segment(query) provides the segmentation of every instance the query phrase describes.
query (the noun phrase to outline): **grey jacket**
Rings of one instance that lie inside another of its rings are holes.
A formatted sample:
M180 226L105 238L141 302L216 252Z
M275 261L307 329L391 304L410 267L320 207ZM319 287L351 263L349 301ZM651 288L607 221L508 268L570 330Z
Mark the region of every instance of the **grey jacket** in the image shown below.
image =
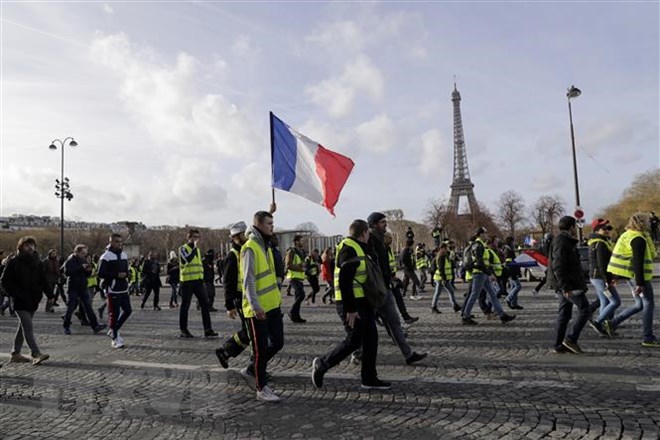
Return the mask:
M241 265L243 277L242 288L243 286L243 295L248 301L255 313L264 311L259 303L256 291L256 284L254 267L255 261L253 250L246 247L241 251ZM267 250L266 243L262 235L254 226L250 226L246 234L249 239L253 239L259 245L267 256Z

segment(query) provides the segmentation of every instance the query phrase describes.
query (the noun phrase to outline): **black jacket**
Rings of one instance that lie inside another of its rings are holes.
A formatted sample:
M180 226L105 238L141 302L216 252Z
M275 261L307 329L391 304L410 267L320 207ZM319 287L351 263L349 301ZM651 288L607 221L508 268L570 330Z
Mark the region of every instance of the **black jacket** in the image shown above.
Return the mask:
M415 271L415 266L413 260L413 252L411 248L409 247L404 247L403 251L402 249L400 260L401 258L401 263L404 269L408 271Z
M351 313L369 307L366 297L355 298L353 288L353 284L360 261L344 263L351 259L357 257L355 250L351 246L344 245L338 254L336 264L340 267L339 276L339 286L341 294L343 306L345 313ZM348 239L353 241L359 245L366 254L367 252L367 245L349 237Z
M128 292L128 277L129 267L127 255L122 250L116 251L109 247L100 258L98 271L99 277L104 280L109 292L114 293ZM118 275L121 271L127 274L127 276L123 278L119 278Z
M175 262L171 262L173 261L168 262L167 266L168 282L170 285L175 284L179 284L180 280L180 270L178 260Z
M213 255L208 254L203 257L202 263L203 265L203 278L206 283L213 283L215 278L215 264Z
M575 291L579 292L588 290L587 288L582 269L579 254L577 250L578 239L571 237L567 232L563 231L554 238L550 251L548 273L548 280L549 286L558 292Z
M389 287L391 284L392 279L391 274L391 270L389 264L389 258L387 246L385 244L383 234L374 228L370 229L370 235L368 243L368 251L374 261L376 261L382 274L385 285Z
M242 292L238 290L239 275L238 260L234 252L230 251L225 259L224 265L223 282L225 302L225 306L226 310L233 310L237 308L236 301L242 300ZM232 242L232 248L240 253L241 246Z
M6 294L13 298L13 306L15 310L36 312L44 293L49 293L49 287L44 270L37 253L30 255L24 253L20 253L15 257L9 259L3 273L0 281Z
M81 258L74 254L71 254L66 261L64 265L64 272L68 279L68 291L84 292L87 288L88 277L91 275L92 271L91 267L87 269L84 268L85 261Z
M146 287L152 288L157 287L162 287L162 283L160 277L160 264L157 260L153 259L147 259L144 263L142 269L142 277Z
M593 242L589 245L590 249L589 251L590 269L589 276L592 278L606 280L609 284L613 276L607 272L607 268L612 252L605 243L599 241L597 242ZM609 241L609 237L598 234L591 234L590 240L596 239L600 239L605 241Z

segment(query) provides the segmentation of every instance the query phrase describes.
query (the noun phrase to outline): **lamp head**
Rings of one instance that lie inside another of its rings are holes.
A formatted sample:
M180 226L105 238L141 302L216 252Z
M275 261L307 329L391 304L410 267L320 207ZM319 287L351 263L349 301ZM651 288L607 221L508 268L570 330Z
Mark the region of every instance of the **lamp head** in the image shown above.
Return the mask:
M576 86L572 86L568 89L567 96L569 98L575 98L581 95L581 90L575 87Z
M53 142L51 145L50 143L49 149L52 150L56 150L57 148L57 147Z
M73 139L72 138L69 144L71 147L75 147L78 146L78 143Z

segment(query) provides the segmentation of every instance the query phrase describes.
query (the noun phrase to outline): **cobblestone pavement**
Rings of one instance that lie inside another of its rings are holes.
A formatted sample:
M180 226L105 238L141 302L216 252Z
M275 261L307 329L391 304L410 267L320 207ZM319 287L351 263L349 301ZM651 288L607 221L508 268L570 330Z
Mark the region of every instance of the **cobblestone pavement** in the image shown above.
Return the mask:
M215 330L221 333L221 340L203 340L200 314L191 309L191 330L197 337L191 341L178 339L178 310L139 310L139 302L134 299L134 313L123 332L127 347L113 351L108 338L74 324L72 336L63 335L59 313L35 315L39 344L52 358L41 366L7 364L16 318L0 317L1 348L0 391L0 439L80 438L146 439L217 438L375 438L419 439L434 438L608 438L660 438L660 349L642 348L639 317L626 323L618 340L603 339L587 326L580 341L585 355L557 355L549 352L556 300L548 291L534 298L528 283L521 294L522 310L515 321L506 325L477 315L479 326L465 328L449 308L446 295L441 298L441 315L430 314L430 296L419 302L406 301L413 314L421 320L407 331L415 350L429 352L429 357L417 366L409 366L381 328L378 367L381 378L393 381L393 389L382 393L359 389L359 367L343 363L327 373L323 389L317 391L310 382L311 359L329 350L344 334L331 306L303 307L303 314L310 322L300 325L285 321L285 347L269 366L272 387L284 400L277 404L257 402L238 372L248 355L233 359L230 370L222 370L212 352L237 325L220 312L212 315ZM624 305L632 302L628 293L624 294ZM292 299L284 296L285 312ZM166 306L169 293L161 295Z

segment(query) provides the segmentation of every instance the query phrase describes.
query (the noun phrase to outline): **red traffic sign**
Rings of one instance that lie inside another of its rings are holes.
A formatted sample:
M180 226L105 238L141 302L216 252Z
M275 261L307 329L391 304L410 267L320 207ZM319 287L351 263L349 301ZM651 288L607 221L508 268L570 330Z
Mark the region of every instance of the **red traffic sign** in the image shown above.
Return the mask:
M581 207L577 207L575 210L574 215L575 218L579 220L584 218L584 212Z

